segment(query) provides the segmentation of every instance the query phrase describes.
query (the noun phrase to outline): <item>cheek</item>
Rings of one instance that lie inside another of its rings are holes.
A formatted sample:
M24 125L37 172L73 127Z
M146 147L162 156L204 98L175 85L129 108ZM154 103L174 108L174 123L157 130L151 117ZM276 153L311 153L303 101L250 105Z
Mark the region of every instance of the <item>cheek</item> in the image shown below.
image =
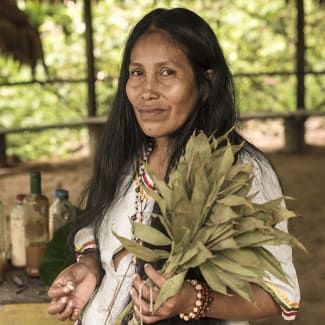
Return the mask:
M128 99L131 103L132 105L132 92L129 85L127 84L129 83L127 83L125 88L127 97Z

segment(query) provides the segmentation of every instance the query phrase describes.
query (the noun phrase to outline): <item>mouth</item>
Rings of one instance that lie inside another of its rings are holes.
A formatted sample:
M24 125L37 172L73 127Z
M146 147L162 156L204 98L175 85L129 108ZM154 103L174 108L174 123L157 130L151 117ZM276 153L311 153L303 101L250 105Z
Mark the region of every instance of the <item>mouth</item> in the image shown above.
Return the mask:
M158 117L164 113L166 112L166 110L162 108L154 107L156 108L143 108L137 109L137 112L140 118L145 119L149 119L153 118Z

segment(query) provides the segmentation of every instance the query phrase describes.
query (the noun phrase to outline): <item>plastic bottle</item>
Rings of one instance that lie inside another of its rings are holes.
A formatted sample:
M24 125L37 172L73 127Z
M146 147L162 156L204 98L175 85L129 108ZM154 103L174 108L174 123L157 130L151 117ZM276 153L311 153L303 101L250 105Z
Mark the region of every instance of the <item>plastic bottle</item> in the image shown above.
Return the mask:
M69 192L64 189L56 189L55 194L55 200L50 207L49 218L49 239L51 240L53 237L55 232L66 223L75 219L76 211L75 207L70 203L69 198Z
M5 273L7 265L7 258L5 240L6 224L6 220L4 212L4 207L1 201L0 202L0 283L2 283L5 279Z
M10 231L11 253L11 264L16 267L26 267L26 257L25 234L25 222L23 205L23 201L25 197L25 194L17 194L16 199L16 205L11 212L10 217Z
M39 171L35 171L30 173L30 194L26 195L23 206L25 221L26 255L26 272L29 277L39 277L39 267L41 258L48 242L49 202L48 198L42 194L41 185L41 175Z

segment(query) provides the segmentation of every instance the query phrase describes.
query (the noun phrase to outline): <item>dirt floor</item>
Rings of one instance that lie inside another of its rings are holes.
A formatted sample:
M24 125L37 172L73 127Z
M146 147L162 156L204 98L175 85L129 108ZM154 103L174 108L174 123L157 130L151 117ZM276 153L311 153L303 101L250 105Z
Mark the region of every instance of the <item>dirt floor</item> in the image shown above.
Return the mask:
M281 179L286 194L296 199L289 202L289 206L302 216L292 222L291 232L303 242L309 252L308 256L300 251L295 251L294 257L300 283L302 296L301 308L297 319L293 324L313 325L324 324L325 312L325 207L325 119L311 118L306 123L306 139L307 145L304 151L298 154L291 154L283 152L283 128L281 122L258 122L252 121L247 124L244 130L245 135L258 147L267 152ZM42 173L43 192L53 201L55 188L62 187L69 190L72 203L76 203L83 186L91 173L92 165L91 160L85 156L69 161L52 161L23 164L10 168L0 168L0 200L5 203L7 213L13 207L16 193L29 192L29 170L38 168ZM256 324L285 324L280 319L256 322Z

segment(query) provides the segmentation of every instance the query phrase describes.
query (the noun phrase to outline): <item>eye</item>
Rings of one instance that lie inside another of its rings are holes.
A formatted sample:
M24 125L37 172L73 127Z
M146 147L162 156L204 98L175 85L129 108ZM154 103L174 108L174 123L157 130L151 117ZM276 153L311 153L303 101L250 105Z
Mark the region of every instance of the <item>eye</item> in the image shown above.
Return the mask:
M139 69L134 69L129 72L130 76L132 76L136 77L141 76L143 75L143 71Z
M175 74L175 70L169 69L170 68L166 68L162 70L161 75L164 76L169 76Z

